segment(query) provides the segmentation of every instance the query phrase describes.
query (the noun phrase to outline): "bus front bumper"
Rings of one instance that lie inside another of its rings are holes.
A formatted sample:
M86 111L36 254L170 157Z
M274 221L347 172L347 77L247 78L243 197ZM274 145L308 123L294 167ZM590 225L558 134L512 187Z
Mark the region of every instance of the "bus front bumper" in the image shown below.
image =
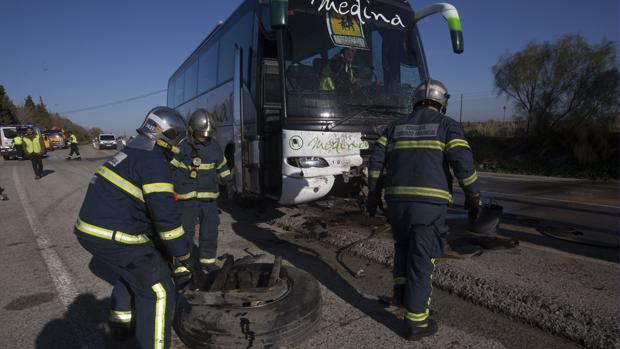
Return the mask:
M293 205L313 201L324 197L332 188L335 180L335 176L324 176L305 178L307 177L299 177L283 176L282 181L282 193L279 202L282 205Z

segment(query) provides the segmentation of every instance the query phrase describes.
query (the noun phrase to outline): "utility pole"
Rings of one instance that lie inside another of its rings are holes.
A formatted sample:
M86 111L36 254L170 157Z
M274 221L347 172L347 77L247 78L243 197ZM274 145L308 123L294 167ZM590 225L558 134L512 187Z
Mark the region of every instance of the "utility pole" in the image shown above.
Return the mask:
M462 124L463 105L463 95L461 92L460 97L460 113L459 122Z
M504 104L503 109L503 122L505 122L506 112L506 107Z

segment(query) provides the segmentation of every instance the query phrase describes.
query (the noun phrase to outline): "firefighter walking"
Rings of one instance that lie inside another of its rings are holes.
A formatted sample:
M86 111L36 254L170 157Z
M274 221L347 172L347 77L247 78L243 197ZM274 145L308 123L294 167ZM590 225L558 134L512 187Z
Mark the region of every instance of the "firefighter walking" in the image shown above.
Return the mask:
M23 143L22 145L25 156L29 158L31 161L35 175L36 180L41 179L44 173L43 168L43 164L42 159L44 152L45 147L44 146L41 137L36 133L32 127L28 127L25 136L22 141Z
M470 219L476 219L479 214L480 204L478 175L475 169L471 150L459 123L444 115L449 97L447 90L440 81L429 80L417 87L414 93L414 112L388 126L382 136L376 141L369 164L369 197L367 203L368 214L374 215L380 198L380 192L383 186L385 198L388 204L388 219L391 226L395 242L394 271L394 288L393 303L405 305L406 339L417 340L437 332L437 324L430 318L431 294L431 277L437 259L444 254L441 239L446 237L449 230L445 222L447 208L452 202L452 182L451 167L466 196L465 206L469 211Z
M71 130L69 133L69 139L68 139L70 147L70 152L66 159L71 160L74 153L77 157L76 158L77 160L81 160L81 156L79 150L77 137L75 135Z
M113 334L126 337L135 331L136 346L142 348L169 348L171 337L171 325L176 295L176 291L167 257L174 257L189 270L194 278L201 275L193 272L198 268L197 263L191 263L190 246L183 228L180 214L173 198L173 186L169 163L178 144L187 135L184 119L175 111L166 107L157 107L150 111L138 131L139 135L124 149L116 154L99 169L89 185L74 231L80 244L95 257L119 276L112 293L109 323Z
M199 109L192 114L189 121L188 128L190 139L181 145L180 151L171 162L174 170L174 186L177 198L182 212L184 227L192 242L195 231L195 225L199 223L199 249L201 266L207 271L217 270L216 264L219 218L218 208L216 200L219 196L219 183L226 184L228 193L232 193L232 177L222 150L214 138L216 130L214 119L203 109ZM182 273L182 268L176 271Z

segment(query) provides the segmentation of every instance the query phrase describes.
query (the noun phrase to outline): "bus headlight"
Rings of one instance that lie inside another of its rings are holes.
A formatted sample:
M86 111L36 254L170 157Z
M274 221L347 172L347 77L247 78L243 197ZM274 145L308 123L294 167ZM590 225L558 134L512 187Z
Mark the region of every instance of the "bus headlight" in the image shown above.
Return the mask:
M300 168L308 168L315 167L320 168L329 167L328 163L325 159L318 157L288 157L287 161L289 165Z

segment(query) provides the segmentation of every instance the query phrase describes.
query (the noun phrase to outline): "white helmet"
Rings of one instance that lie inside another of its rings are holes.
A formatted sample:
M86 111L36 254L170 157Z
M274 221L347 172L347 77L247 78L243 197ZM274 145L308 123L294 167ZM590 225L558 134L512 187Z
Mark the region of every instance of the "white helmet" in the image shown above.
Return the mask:
M445 113L447 108L449 95L446 87L438 80L429 79L416 87L414 94L414 106L421 105L428 105L436 107L443 113Z

